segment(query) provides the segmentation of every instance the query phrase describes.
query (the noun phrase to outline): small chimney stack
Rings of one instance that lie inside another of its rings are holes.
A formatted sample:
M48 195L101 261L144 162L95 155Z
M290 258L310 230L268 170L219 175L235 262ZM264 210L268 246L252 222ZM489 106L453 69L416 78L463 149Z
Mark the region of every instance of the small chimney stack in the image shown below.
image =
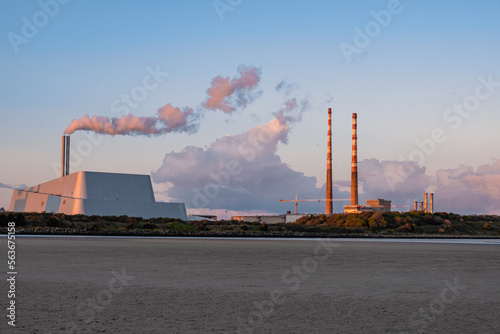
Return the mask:
M418 201L413 201L413 209L414 211L418 211Z
M350 206L358 206L358 182L357 159L357 113L353 113L352 116L352 152L351 175L351 197Z
M65 176L66 165L65 161L66 163L66 136L64 135L62 135L62 143L61 162L61 177Z
M434 199L434 193L430 193L430 207L429 212L432 213L434 212L434 207L433 203Z
M66 159L65 163L66 167L65 171L65 175L69 175L70 173L70 135L66 136L66 154L65 159Z
M328 108L328 116L327 149L327 164L326 187L326 195L325 214L329 215L333 213L333 203L332 198L333 200L332 187L332 151L331 146L332 142L331 125L331 112L332 114L331 108Z
M426 191L424 194L424 212L426 212L427 214L428 210L428 194Z

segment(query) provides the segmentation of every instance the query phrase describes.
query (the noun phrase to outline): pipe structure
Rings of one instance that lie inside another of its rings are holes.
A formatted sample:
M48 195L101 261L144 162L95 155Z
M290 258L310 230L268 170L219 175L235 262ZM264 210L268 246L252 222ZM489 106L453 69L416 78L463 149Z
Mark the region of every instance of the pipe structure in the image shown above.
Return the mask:
M61 162L61 177L65 176L66 164L66 147L65 149L66 143L66 136L64 135L62 135L62 143Z
M65 159L66 159L65 163L66 167L65 171L65 175L69 175L70 171L70 135L66 136L66 155Z
M428 194L426 191L424 194L424 212L426 212L427 214L428 210Z
M434 207L433 203L434 199L434 193L430 193L430 207L429 212L432 213L434 212Z
M331 115L332 111L331 108L328 108L328 116L327 149L327 164L326 187L326 193L325 214L333 214L333 203L332 198L333 200L332 187L332 150L331 146L332 144L331 121Z
M353 113L352 116L352 152L351 175L351 197L350 206L358 206L358 181L357 158L357 113Z

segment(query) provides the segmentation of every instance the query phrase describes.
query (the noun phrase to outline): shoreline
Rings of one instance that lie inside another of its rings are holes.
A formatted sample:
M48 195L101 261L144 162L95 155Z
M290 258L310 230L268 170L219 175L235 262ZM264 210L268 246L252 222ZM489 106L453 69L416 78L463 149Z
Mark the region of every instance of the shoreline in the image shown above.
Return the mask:
M295 232L291 231L275 232L247 232L225 231L185 231L163 230L92 230L65 228L43 228L20 228L16 229L16 235L44 235L49 236L53 235L64 236L99 236L162 237L211 238L215 237L220 238L246 238L250 239L257 238L294 238L298 239L305 238L348 238L371 239L395 239L399 238L408 239L500 239L500 236L482 235L469 235L413 234L385 234L363 233L337 233L315 232ZM7 235L7 228L0 228L0 235Z

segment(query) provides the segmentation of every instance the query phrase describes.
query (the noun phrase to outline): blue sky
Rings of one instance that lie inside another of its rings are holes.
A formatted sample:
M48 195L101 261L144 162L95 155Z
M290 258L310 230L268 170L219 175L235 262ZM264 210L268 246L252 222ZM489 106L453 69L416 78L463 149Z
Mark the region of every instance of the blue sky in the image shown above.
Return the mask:
M168 103L180 108L189 107L199 111L198 130L194 133L169 133L158 136L119 136L95 135L88 153L72 165L72 171L87 170L150 174L165 170L165 159L189 146L200 148L210 157L212 144L223 138L245 134L252 128L268 124L287 99L308 100L308 107L301 114L301 119L290 124L285 140L276 142L267 157L253 162L260 166L245 166L259 175L232 178L226 192L234 195L244 190L244 201L235 205L222 191L204 207L194 208L190 197L212 181L200 175L199 185L186 184L174 177L153 178L157 199L183 201L192 212L280 212L294 208L278 202L281 198L292 199L297 193L309 198L321 197L325 176L327 107L333 107L334 141L334 176L338 198L347 196L344 180L349 180L351 112L358 113L360 171L365 171L362 199L381 197L392 199L397 205L406 205L426 190L435 192L437 210L470 213L500 213L499 123L500 86L484 87L483 81L500 82L500 46L498 42L500 1L344 1L69 1L66 5L55 1L10 1L4 1L0 17L0 65L2 76L0 82L1 143L0 188L0 206L8 207L12 191L8 186L33 185L58 177L53 167L60 160L60 137L72 120L88 115L119 117L125 115L112 109L112 103L142 83L148 67L169 73L130 113L148 118ZM259 98L230 114L200 108L214 77L235 78L241 64L260 69ZM400 164L419 156L416 141L425 142L437 128L447 140L436 144L419 162L422 168L403 177L393 186L383 185L391 174L391 161ZM294 175L275 184L276 192L263 197L263 189L248 189L250 181L265 174L271 160L282 176L289 172ZM465 116L446 112L455 105L473 101L477 89L486 97ZM83 130L72 134L73 149L84 148L88 140ZM281 80L294 85L293 91L287 97L274 90ZM315 212L325 209L323 204L301 203L304 211ZM24 18L41 26L27 38ZM341 45L356 47L358 51L346 58ZM372 12L391 15L383 24L377 22ZM366 45L356 44L359 30L367 35ZM12 42L13 34L27 43ZM218 12L216 6L226 6L226 11ZM201 167L186 172L196 174ZM471 204L470 195L478 199Z

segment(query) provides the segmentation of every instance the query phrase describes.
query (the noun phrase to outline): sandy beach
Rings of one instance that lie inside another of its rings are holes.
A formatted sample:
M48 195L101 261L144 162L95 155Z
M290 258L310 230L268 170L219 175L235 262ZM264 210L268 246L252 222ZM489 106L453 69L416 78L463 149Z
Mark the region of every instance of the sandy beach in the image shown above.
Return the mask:
M70 237L59 238L41 237L17 237L16 328L9 327L4 314L0 332L39 333L496 333L500 327L498 312L500 304L500 244L396 242L356 240L230 240L198 239ZM5 315L8 301L5 262L2 305ZM1 245L5 260L7 253L6 240L2 238Z

